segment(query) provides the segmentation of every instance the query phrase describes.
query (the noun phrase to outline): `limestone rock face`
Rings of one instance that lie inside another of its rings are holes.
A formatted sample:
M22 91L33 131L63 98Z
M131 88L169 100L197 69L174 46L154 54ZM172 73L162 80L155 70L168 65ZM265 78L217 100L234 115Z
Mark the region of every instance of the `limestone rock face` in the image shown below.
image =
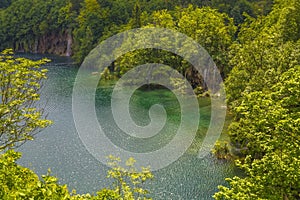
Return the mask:
M65 30L67 31L59 32L52 32L37 38L34 38L36 39L32 41L28 41L16 42L14 45L14 50L17 52L21 52L42 53L46 53L59 55L64 56L71 56L72 54L72 48L73 40L72 35L70 30Z

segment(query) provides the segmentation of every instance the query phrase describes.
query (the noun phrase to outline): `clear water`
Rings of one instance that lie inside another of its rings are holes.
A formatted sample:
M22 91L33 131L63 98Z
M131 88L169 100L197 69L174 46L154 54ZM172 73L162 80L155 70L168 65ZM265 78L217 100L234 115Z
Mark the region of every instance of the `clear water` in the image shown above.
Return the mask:
M72 60L67 58L48 55L34 55L22 54L35 60L42 57L48 57L54 61L44 66L49 70L48 74L48 78L44 85L42 92L42 104L46 104L46 110L49 119L53 120L54 124L41 132L34 141L28 142L19 149L23 153L23 157L20 159L19 163L32 169L40 175L47 173L49 167L54 175L59 177L60 183L67 184L70 190L75 189L79 193L94 193L98 190L111 184L111 180L106 178L106 172L108 168L93 157L84 147L76 131L72 114L72 88L78 68L72 64ZM203 159L198 159L197 154L206 131L209 124L210 114L210 105L208 99L200 100L200 112L201 116L198 133L192 145L184 155L177 161L165 168L154 172L155 179L146 184L145 188L149 189L153 199L202 199L200 200L212 199L212 195L217 191L217 186L225 183L224 178L231 177L237 173L232 163L216 159L210 155ZM156 138L158 142L153 141L147 142L142 147L136 148L136 141L132 140L125 140L118 130L115 126L110 109L110 101L111 89L108 87L101 87L97 90L96 99L97 116L104 126L105 132L112 141L121 146L141 152L158 148L168 142L172 137L172 130L176 129L176 123L180 118L178 102L172 93L167 90L162 89L153 91L136 91L134 95L131 99L132 103L131 110L133 110L133 119L140 125L147 124L149 120L147 113L150 106L158 102L164 105L167 110L168 116L168 125L165 129L166 134L161 134Z

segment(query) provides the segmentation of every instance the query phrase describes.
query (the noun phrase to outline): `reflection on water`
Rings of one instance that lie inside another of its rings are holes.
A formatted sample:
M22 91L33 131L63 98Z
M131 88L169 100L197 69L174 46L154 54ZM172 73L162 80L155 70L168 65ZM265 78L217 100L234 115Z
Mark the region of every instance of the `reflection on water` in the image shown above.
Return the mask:
M101 188L109 185L111 181L106 178L107 167L90 155L84 147L77 134L74 123L72 113L72 88L78 68L72 64L72 60L65 58L46 55L32 55L24 54L28 57L36 59L47 56L55 61L44 66L49 70L48 74L48 78L44 85L42 93L42 104L47 104L46 109L49 119L53 120L54 124L40 133L34 141L25 143L20 149L24 154L19 163L32 169L39 174L46 174L49 167L53 174L59 177L61 183L68 184L70 189L76 189L78 193L93 193ZM192 145L186 153L178 160L169 166L154 173L155 179L147 184L145 187L149 188L153 199L212 199L212 195L217 191L217 185L225 183L224 178L234 175L236 173L231 163L217 160L211 156L201 159L197 159L197 154L209 123L210 111L209 103L205 100L202 101L203 107L200 108L200 128ZM125 148L139 152L144 152L153 150L162 147L172 138L180 120L180 115L178 102L173 94L167 90L160 89L155 91L136 91L131 99L131 114L136 123L142 125L146 125L149 121L148 111L150 106L154 104L159 103L164 105L168 114L167 124L163 130L164 132L159 134L148 141L142 141L143 145L138 145L141 141L127 136L116 127L112 117L110 106L110 97L112 90L108 87L98 88L96 95L96 107L98 119L104 124L103 128L108 137L116 144Z

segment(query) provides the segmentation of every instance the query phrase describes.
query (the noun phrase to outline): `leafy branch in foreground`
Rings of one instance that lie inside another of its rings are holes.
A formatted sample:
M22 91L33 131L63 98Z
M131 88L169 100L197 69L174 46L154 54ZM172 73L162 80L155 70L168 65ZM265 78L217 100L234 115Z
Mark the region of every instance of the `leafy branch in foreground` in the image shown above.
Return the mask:
M140 173L134 166L135 162L136 162L133 158L129 158L126 162L126 168L121 167L120 165L121 159L113 156L109 156L110 162L108 163L111 167L111 170L108 171L108 176L109 178L113 178L115 180L114 187L113 191L118 195L118 199L131 200L138 199L152 199L145 196L150 192L147 190L142 188L142 184L149 179L153 179L153 175L151 172L149 168L142 167Z
M57 182L58 179L52 176L48 175L42 176L42 180L39 180L39 176L29 169L18 165L15 161L21 157L21 153L16 152L12 150L8 150L8 151L0 155L0 199L46 199L50 200L55 199L71 199L66 185L59 185Z
M37 102L40 98L40 94L38 93L41 87L41 81L46 78L47 69L40 69L40 65L44 64L50 60L45 59L37 61L33 61L25 58L14 58L12 50L6 50L0 53L0 151L17 147L25 142L25 141L32 140L35 134L39 132L39 130L46 127L51 124L51 121L43 119L43 109L37 107Z
M74 189L70 194L67 185L60 185L58 182L58 178L50 175L51 171L49 170L47 175L43 175L41 180L31 169L20 166L15 162L21 157L21 153L10 150L0 155L0 199L44 199L51 200L55 199L76 200L144 200L151 199L146 196L149 192L141 187L144 182L154 177L148 168L142 168L141 172L138 172L134 167L135 160L131 157L126 163L128 170L119 166L120 159L112 156L109 156L111 160L109 164L113 167L108 172L108 177L112 178L116 181L113 189L104 188L98 191L97 195L85 194L77 194Z

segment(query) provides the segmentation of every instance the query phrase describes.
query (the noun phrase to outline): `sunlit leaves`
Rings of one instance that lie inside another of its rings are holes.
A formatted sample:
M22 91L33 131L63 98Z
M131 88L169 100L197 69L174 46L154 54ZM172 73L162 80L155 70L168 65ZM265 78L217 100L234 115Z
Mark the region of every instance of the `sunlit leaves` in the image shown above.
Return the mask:
M299 41L294 41L300 38L295 32L299 29L296 21L299 21L299 2L291 0L287 2L278 1L273 10L268 16L256 19L250 18L242 25L238 40L231 48L231 63L234 67L226 81L227 97L235 118L229 129L231 141L236 153L247 158L242 162L238 162L238 166L245 170L247 176L243 178L235 177L227 180L231 187L219 186L219 192L214 195L215 199L299 199L300 195L300 128L300 97L300 66Z
M108 173L108 177L115 179L115 184L112 189L103 188L97 192L97 195L85 194L80 195L74 190L70 193L66 185L62 185L58 184L58 178L50 175L51 171L49 169L47 175L42 175L42 179L39 179L38 175L29 169L21 166L15 162L21 157L21 153L16 152L12 150L9 150L0 155L0 199L36 199L51 200L56 199L63 200L105 200L103 199L112 200L142 200L151 199L147 197L148 191L142 187L144 182L153 178L153 176L149 169L142 167L139 173L134 167L135 161L132 157L126 161L126 169L119 165L120 159L112 156L110 158L111 169Z
M300 196L300 122L300 106L299 102L300 92L300 66L294 66L277 77L278 82L266 90L262 91L244 91L240 104L233 108L235 115L235 121L230 125L229 132L233 146L241 154L247 157L243 163L238 161L238 166L245 170L247 175L244 179L236 177L232 179L227 179L230 185L229 188L222 186L219 187L220 191L214 195L215 199L288 199L298 199Z
M125 163L126 167L119 166L121 161L120 158L112 156L108 156L110 160L108 164L111 166L111 170L108 171L108 177L115 179L114 188L111 190L115 192L115 194L119 196L119 199L129 200L140 199L152 199L147 197L148 191L142 187L143 183L149 179L150 179L154 178L149 168L142 167L140 172L134 166L135 162L136 162L133 158L129 158Z
M298 151L296 156L291 157L290 152L286 151L270 153L259 160L254 160L253 163L251 157L246 158L245 164L239 164L242 168L246 170L247 177L243 178L236 177L226 179L230 184L230 189L223 186L219 186L219 192L214 195L214 199L226 199L230 200L251 199L277 199L299 199L299 191L296 190L300 188L300 180L299 173L300 163L299 148L298 150L294 148L294 150Z
M299 21L300 17L296 14L296 10L299 10L299 4L292 0L290 0L291 4L288 5L282 2L278 2L271 13L267 16L255 19L250 17L247 18L245 23L241 27L238 37L238 40L231 46L230 57L230 64L234 67L225 83L229 105L235 106L240 104L241 97L244 91L254 91L267 90L279 81L277 78L282 73L286 71L290 68L298 64L300 60L300 55L299 42L293 42L299 38L294 32L294 30L298 30L298 26L291 29L285 28L285 24L291 21Z
M40 98L39 92L41 85L41 81L46 78L46 74L47 70L43 69L41 70L39 66L49 61L46 59L38 61L33 61L23 58L13 58L11 50L5 50L0 55L0 133L0 151L1 151L7 148L12 148L18 146L28 140L32 140L34 135L42 128L45 128L52 123L48 120L43 119L43 108L36 108L37 102Z
M48 174L44 176L41 181L39 178L34 172L27 168L25 168L16 164L15 161L21 157L21 154L10 150L5 153L0 155L0 199L45 199L49 200L56 199L70 199L70 195L65 184L61 186L57 182L57 178L53 177Z

